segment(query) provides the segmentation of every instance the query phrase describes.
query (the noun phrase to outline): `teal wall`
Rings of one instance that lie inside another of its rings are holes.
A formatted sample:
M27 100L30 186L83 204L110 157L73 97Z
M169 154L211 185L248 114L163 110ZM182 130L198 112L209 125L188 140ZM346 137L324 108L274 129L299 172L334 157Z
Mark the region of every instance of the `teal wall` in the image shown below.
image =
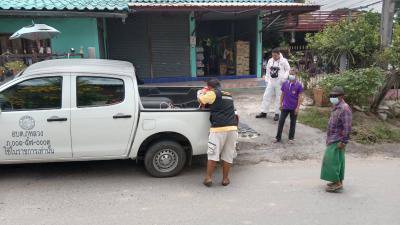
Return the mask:
M191 45L190 48L190 59L191 73L191 77L195 77L197 76L197 72L196 49L196 45ZM189 15L189 26L190 24L189 31L189 38L192 36L196 36L195 30L196 28L196 22L194 14L194 12L191 12Z
M43 23L53 27L62 33L57 37L52 39L51 41L53 53L67 53L70 48L74 48L77 54L81 46L83 47L86 58L87 54L87 47L96 47L96 56L99 57L99 41L98 36L97 23L96 18L39 18L34 20L35 23ZM0 33L13 33L15 32L24 26L30 25L32 23L32 19L26 18L0 18Z
M262 56L263 58L262 51L262 41L263 23L260 13L259 13L257 17L257 55L256 59L257 63L256 72L258 78L260 78L262 75Z

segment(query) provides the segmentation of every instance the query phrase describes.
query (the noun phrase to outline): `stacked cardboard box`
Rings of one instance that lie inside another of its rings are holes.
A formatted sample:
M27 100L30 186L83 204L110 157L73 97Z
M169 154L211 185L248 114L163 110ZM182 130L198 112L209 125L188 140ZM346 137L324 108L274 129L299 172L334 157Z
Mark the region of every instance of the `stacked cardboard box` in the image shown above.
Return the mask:
M238 41L235 43L236 61L236 74L239 75L248 75L250 72L250 43L248 42L242 41Z

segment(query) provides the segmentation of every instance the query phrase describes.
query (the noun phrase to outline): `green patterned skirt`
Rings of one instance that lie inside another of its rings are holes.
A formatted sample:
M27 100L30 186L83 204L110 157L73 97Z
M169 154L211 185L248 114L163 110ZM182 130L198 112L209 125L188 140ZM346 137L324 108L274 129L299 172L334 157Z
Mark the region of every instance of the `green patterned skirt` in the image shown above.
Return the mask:
M327 181L331 182L335 182L344 180L345 166L345 151L344 149L342 150L337 147L338 143L334 143L329 145L325 151L325 153L323 159L320 178Z

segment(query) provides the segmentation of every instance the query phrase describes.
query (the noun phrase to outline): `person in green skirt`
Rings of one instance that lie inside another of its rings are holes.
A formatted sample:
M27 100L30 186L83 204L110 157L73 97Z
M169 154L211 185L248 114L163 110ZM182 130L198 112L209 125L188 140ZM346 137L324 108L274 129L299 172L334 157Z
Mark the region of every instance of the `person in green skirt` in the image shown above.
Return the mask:
M327 137L326 141L327 147L323 159L320 178L328 182L326 190L328 192L337 192L343 188L343 184L345 169L345 150L349 140L352 127L352 112L350 106L345 102L344 97L345 93L342 87L334 87L330 93L330 100L332 107L330 117L328 124Z

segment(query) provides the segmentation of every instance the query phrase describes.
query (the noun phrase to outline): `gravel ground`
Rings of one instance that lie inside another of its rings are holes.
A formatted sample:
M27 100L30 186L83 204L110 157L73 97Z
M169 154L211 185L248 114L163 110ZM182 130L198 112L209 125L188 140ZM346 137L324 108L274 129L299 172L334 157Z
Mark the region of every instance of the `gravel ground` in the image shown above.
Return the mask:
M283 139L282 143L275 144L271 143L276 135L277 127L277 122L273 121L273 117L274 113L270 113L267 119L256 119L255 116L259 111L264 89L259 88L253 89L237 89L232 91L235 101L235 105L238 111L240 117L240 121L260 133L260 136L256 138L240 138L240 156L237 161L238 164L257 163L262 161L279 162L289 160L296 160L317 159L321 158L325 149L325 133L317 129L298 123L296 129L296 142L293 144L288 144L287 139L289 127L289 118L288 118L282 135ZM364 145L351 142L346 150L355 157L365 157L377 155L382 155L388 157L400 157L400 144L394 144Z

